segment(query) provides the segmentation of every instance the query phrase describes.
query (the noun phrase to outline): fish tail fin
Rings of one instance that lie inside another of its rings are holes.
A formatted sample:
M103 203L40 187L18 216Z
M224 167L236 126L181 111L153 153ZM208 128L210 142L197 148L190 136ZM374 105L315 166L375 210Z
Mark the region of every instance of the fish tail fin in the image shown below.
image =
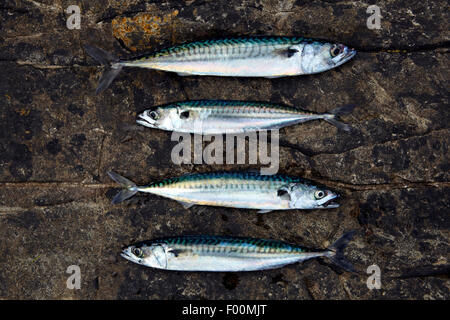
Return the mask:
M343 234L338 240L329 247L329 253L328 257L334 264L343 269L350 272L356 272L352 264L346 260L343 254L343 251L353 237L356 231L352 230Z
M110 171L109 170L108 174L110 178L119 184L120 184L123 189L123 190L116 194L112 201L113 205L121 202L131 197L137 193L138 192L138 188L135 183L128 179L114 172Z
M326 115L329 117L324 118L324 120L335 126L339 129L344 131L349 132L351 131L351 127L349 125L342 122L338 120L340 116L351 113L355 107L355 105L346 105L339 107L332 110Z
M100 78L98 86L96 90L96 95L108 88L111 83L115 79L122 69L124 67L118 63L118 59L113 56L109 53L100 48L88 45L84 45L85 49L88 54L93 58L105 66L105 70L101 78Z

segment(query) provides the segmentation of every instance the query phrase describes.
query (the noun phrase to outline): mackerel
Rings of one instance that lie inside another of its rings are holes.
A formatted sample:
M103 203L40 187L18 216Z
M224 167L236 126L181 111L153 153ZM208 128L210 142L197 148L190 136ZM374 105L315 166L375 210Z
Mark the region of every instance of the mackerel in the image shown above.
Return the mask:
M355 232L351 231L346 233L327 249L313 249L301 246L273 240L238 237L216 236L187 236L164 238L140 242L123 248L121 256L130 261L144 266L168 270L187 271L234 272L263 270L283 267L288 264L299 262L314 258L323 257L329 258L334 264L348 271L354 271L353 266L344 258L343 251Z
M179 177L167 179L159 182L152 183L146 186L138 186L130 180L112 171L107 174L115 181L121 185L122 189L113 199L112 203L118 203L133 196L138 192L150 193L179 201L186 209L194 205L201 205L256 209L261 213L277 210L300 209L319 209L340 207L337 203L333 202L339 195L327 188L306 179L282 175L261 175L255 172L222 172L191 174Z
M274 78L288 76L302 75L319 73L337 67L353 58L357 52L342 44L333 43L323 40L299 37L267 36L263 37L242 37L200 41L186 43L148 54L126 60L119 60L106 51L89 45L85 46L86 52L95 59L105 65L106 70L99 82L97 93L106 89L120 72L123 67L136 67L174 72L180 75L195 75Z
M154 107L144 111L138 115L137 123L147 127L171 131L201 134L236 134L254 131L276 129L313 120L324 120L344 131L350 132L350 126L339 121L339 116L349 113L354 109L353 105L342 106L325 113L318 113L285 105L266 102L238 101L225 100L191 100L171 103Z

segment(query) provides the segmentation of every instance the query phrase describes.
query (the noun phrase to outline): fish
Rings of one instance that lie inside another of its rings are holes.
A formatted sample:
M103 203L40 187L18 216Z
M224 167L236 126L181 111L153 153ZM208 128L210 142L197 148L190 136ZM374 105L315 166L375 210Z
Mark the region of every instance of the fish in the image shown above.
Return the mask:
M254 171L242 172L218 172L189 174L152 183L146 186L138 186L130 180L112 171L108 171L110 178L121 185L122 189L112 200L113 205L119 203L133 196L138 192L150 193L178 201L187 209L195 205L217 206L250 209L258 209L260 214L275 210L336 208L340 205L333 201L340 196L328 188L306 179L282 175L262 175Z
M255 131L278 129L292 125L320 119L324 120L346 132L352 131L350 126L338 120L341 115L348 114L354 109L354 105L347 105L336 108L326 113L317 113L280 104L266 102L219 100L191 100L187 101L176 102L154 107L144 111L138 115L137 123L147 127L171 131L208 135L217 134L237 134Z
M344 234L327 249L313 249L280 241L242 237L197 235L189 236L170 237L144 241L123 248L120 256L132 262L149 267L166 270L183 271L235 272L264 270L278 268L294 263L314 258L323 257L330 259L333 264L349 272L355 272L353 265L345 259L343 252L345 248L355 234L355 229Z
M353 58L357 51L339 43L333 43L325 40L300 37L270 36L262 37L240 37L201 41L185 43L147 54L124 60L117 59L111 54L100 48L85 44L85 51L93 58L104 65L106 69L99 82L96 92L98 94L107 88L124 67L135 67L175 72L182 76L191 75L275 78L280 77L313 74L323 72L339 66Z

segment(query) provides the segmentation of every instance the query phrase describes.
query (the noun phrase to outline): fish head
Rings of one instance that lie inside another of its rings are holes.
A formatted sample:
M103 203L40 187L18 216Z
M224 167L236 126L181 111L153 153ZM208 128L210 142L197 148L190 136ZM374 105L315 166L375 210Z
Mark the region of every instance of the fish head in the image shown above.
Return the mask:
M172 108L155 107L144 111L138 115L137 123L147 127L160 129L167 130L174 130L173 126L172 119L176 110Z
M332 201L339 197L339 195L333 191L325 187L304 184L302 183L293 183L288 189L290 200L289 206L292 208L301 209L314 209L335 208L339 207L339 204Z
M353 58L357 51L341 44L313 42L305 45L301 55L301 68L304 73L309 74L319 73L337 67Z
M167 269L167 258L165 246L163 244L147 243L140 243L123 248L121 255L124 258L135 263L146 266L156 268L163 269Z
M146 110L138 115L137 123L149 127L172 131L188 132L198 127L201 128L202 123L198 113L191 110L185 106L176 103L163 106L156 107L152 109Z

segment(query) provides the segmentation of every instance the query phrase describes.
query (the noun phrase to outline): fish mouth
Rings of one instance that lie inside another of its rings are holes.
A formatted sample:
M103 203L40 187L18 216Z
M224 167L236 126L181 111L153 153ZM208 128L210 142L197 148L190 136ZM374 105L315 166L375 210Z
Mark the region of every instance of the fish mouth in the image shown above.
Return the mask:
M128 252L124 249L120 254L120 256L128 260L130 260L131 257L130 256Z
M319 203L319 208L337 208L341 205L335 201L339 196L334 196L324 202L320 204Z
M136 122L137 123L144 126L152 128L156 128L156 125L155 120L154 120L146 114L148 113L146 112L142 112L144 113L139 114L137 119Z
M353 58L356 54L356 50L354 49L345 48L347 49L344 52L344 54L341 59L340 64L344 63L348 61Z
M120 256L130 261L135 262L136 262L136 259L130 254L130 250L131 249L125 248L121 251Z
M137 122L137 123L144 126L149 127L154 127L153 125L144 120L141 120L139 119L135 121Z
M332 199L328 201L321 205L321 207L326 208L338 208L340 206L339 203L336 202Z
M345 63L353 58L356 54L356 50L354 49L350 49L346 47L345 46L344 50L341 54L330 60L329 61L328 63L332 69L339 66Z

